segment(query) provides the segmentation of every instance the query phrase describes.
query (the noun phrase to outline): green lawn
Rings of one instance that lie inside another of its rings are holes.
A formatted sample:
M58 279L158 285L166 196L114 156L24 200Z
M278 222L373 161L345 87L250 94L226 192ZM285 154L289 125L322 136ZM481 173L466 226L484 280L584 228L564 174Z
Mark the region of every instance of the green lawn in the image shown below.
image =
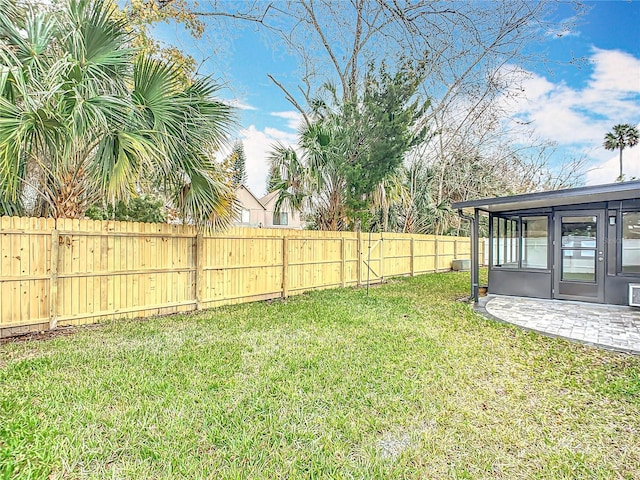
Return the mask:
M640 478L640 359L539 336L488 320L472 312L470 305L455 300L467 293L467 274L438 274L394 281L365 295L364 289L331 290L296 297L286 302L258 303L189 315L114 322L46 340L12 342L0 346L0 478L141 478L283 479L544 478Z
M586 282L590 282L595 283L595 272L590 273L576 272L563 272L562 281L571 281Z

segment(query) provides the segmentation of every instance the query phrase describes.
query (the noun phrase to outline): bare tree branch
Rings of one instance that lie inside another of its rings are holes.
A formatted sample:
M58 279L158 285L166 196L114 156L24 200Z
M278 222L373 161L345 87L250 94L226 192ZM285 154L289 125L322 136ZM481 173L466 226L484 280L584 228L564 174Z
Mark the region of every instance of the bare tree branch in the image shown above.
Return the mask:
M268 78L279 88L283 91L287 100L300 112L307 126L310 126L310 121L307 115L306 111L297 101L293 95L291 95L289 91L279 82L270 74L268 74Z

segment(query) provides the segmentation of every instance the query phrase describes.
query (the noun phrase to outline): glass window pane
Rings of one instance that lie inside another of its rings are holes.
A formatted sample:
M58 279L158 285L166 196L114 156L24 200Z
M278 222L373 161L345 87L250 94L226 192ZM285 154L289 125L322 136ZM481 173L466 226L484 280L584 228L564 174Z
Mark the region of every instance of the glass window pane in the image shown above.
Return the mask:
M286 212L281 212L278 214L274 212L273 219L273 225L277 225L282 226L288 225L288 213Z
M492 265L496 266L501 264L501 259L499 245L499 238L500 234L499 225L500 218L496 217L492 217Z
M504 266L511 268L518 268L519 238L517 228L517 219L509 219L507 222L507 230L506 249L507 253L505 256L505 262Z
M596 234L597 230L596 225L597 216L581 216L579 217L562 217L562 247L581 248L596 248Z
M562 281L595 282L595 272L596 262L595 251L591 250L575 250L567 249L562 251L562 268L561 277Z
M629 212L623 213L622 232L622 273L640 273L640 212Z
M493 232L493 262L494 266L506 268L518 268L519 252L519 240L518 223L517 218L508 218L494 217Z
M546 269L548 265L548 218L544 216L537 217L522 217L522 243L523 241L522 264L522 268L529 268Z

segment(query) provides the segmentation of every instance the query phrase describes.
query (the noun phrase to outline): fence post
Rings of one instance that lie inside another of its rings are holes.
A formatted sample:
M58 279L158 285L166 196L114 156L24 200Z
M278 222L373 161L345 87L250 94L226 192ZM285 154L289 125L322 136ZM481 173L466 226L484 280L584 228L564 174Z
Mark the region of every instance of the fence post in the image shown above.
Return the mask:
M204 241L202 232L198 232L196 236L196 309L200 311L203 307L204 293Z
M458 236L454 237L454 260L457 259L458 245Z
M288 273L288 239L285 235L282 240L284 241L282 246L283 252L282 261L283 259L282 283L282 297L287 299L288 295L289 282Z
M58 273L59 251L59 233L56 227L51 231L51 245L50 250L51 254L50 265L50 277L49 300L49 329L52 330L57 327L57 320L58 314L57 310L58 296Z
M380 237L379 245L380 263L380 269L379 267L380 273L379 272L380 279L380 284L384 283L384 270L383 265L384 265L383 244L383 235L381 232Z
M344 236L342 233L341 238L341 283L343 288L346 287L346 244Z
M415 262L414 255L415 257L414 243L414 239L415 238L411 237L410 242L410 276L413 277L415 276Z
M434 249L435 253L434 268L434 272L438 272L439 268L439 255L438 257L439 251L438 253L439 247L439 240L437 234L435 237Z
M357 285L361 287L362 281L361 283L362 271L362 260L361 237L361 232L359 229L357 232Z

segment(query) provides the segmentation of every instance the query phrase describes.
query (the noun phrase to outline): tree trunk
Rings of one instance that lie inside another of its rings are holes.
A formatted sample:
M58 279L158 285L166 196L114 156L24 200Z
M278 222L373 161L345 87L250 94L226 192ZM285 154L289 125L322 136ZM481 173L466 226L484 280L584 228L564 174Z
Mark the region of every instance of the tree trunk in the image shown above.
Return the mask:
M26 180L23 184L20 194L20 199L26 215L35 217L40 216L43 209L42 199L43 199L39 189L44 176L38 160L31 159L33 160L27 162L26 169Z
M623 149L624 148L620 147L619 158L619 175L618 179L621 183L623 180L623 161L622 157Z
M54 188L52 192L52 201L56 218L67 218L78 219L83 217L87 208L85 196L85 186L83 176L83 170L81 169L77 172L69 172L60 176L59 182Z

